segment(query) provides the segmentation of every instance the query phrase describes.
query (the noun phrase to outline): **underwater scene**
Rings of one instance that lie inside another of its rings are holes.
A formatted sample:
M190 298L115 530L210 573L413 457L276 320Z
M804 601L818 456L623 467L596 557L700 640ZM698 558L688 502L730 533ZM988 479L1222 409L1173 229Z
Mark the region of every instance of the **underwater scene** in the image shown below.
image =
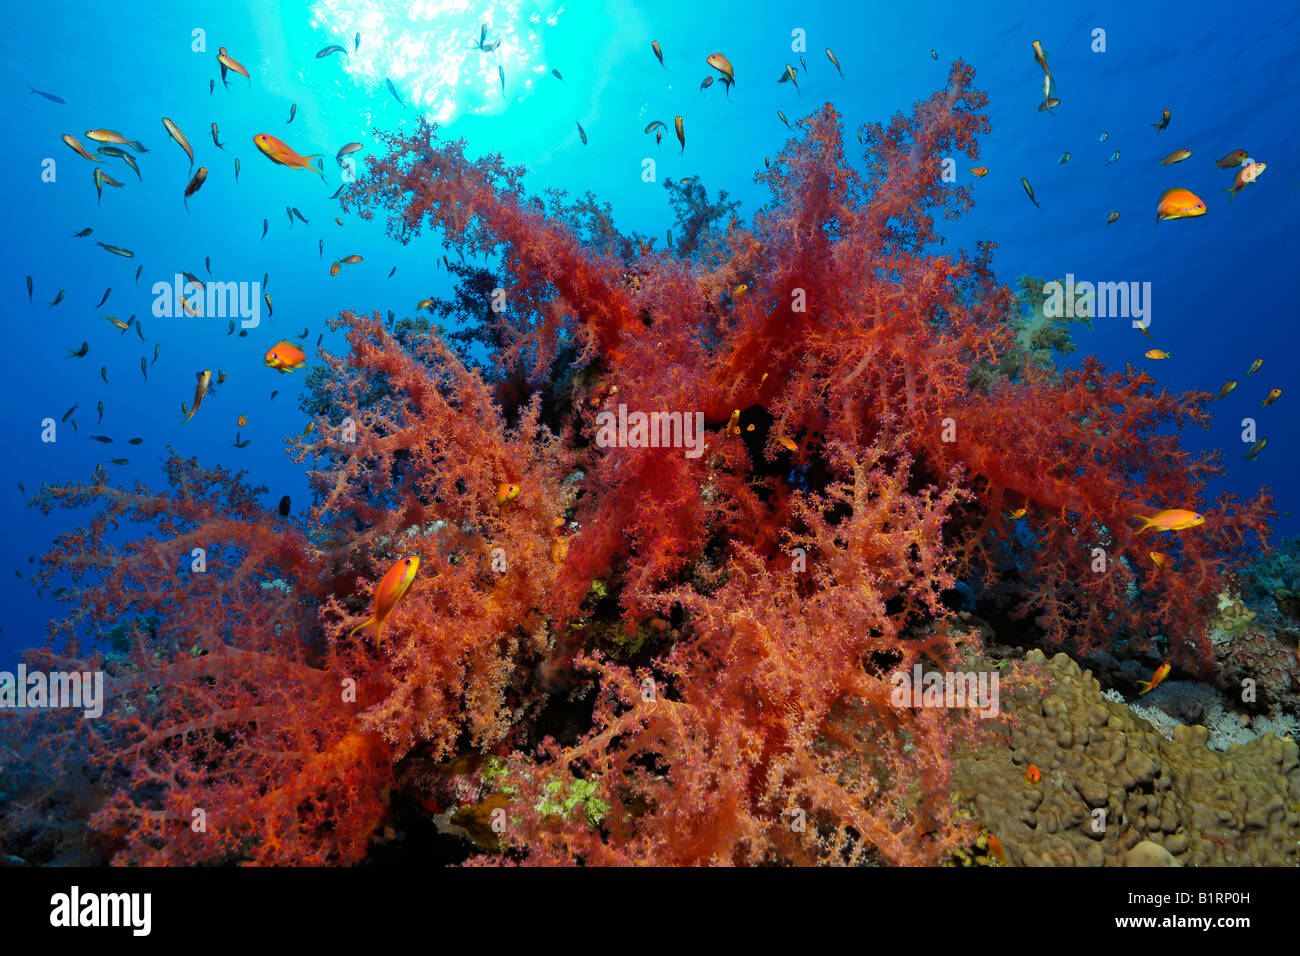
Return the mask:
M4 40L9 221L0 288L12 350L4 348L0 664L0 858L5 866L452 866L1248 867L1300 864L1300 544L1294 279L1299 258L1297 5L1044 4L470 0L306 0L54 4L11 9Z

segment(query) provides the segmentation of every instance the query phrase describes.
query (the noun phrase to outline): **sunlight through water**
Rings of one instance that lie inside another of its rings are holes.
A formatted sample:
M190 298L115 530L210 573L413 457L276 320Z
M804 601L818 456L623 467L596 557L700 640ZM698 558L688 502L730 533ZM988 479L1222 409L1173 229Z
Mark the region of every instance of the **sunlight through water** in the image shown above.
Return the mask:
M428 118L442 124L463 113L494 114L533 91L538 75L546 73L541 30L556 25L562 11L521 13L521 0L471 3L460 0L322 0L312 8L312 26L348 50L345 68L357 81L382 86L385 78L391 79L403 101L422 110ZM361 33L361 47L353 52L355 33ZM479 45L484 23L488 26L482 50Z

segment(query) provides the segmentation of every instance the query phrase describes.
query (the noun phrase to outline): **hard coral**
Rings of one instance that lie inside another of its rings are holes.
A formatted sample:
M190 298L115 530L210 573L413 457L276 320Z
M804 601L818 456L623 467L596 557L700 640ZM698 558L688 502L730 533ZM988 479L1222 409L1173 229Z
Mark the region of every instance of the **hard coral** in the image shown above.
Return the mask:
M111 799L92 822L118 835L118 862L352 862L364 855L400 761L494 751L510 769L506 851L526 862L934 862L960 835L949 798L951 735L970 715L891 706L890 674L917 665L949 666L976 644L939 600L970 569L1015 590L1050 642L1087 649L1126 629L1139 642L1162 630L1194 664L1203 601L1268 504L1222 505L1173 552L1170 574L1152 575L1126 520L1145 507L1198 507L1214 465L1185 455L1165 426L1205 422L1204 395L1155 394L1144 374L1105 374L1095 361L1061 374L1037 365L987 390L970 388L971 370L1017 347L1012 294L992 278L990 245L970 255L936 256L934 216L957 216L972 197L938 176L946 154L977 155L976 135L988 129L970 67L955 63L945 89L884 126L863 127L863 172L845 154L839 114L823 106L761 177L773 194L750 228L716 223L731 207L691 189L679 193L679 245L668 252L615 233L607 207L527 198L519 171L493 156L472 160L424 121L408 134L379 134L389 149L344 196L362 215L387 214L389 233L405 243L434 228L457 253L497 257L506 303L458 341L496 346L479 367L412 323L395 339L374 318L340 316L350 349L315 377L316 437L295 451L314 460L315 503L297 524L276 528L239 477L172 460L172 494L115 490L100 473L90 485L46 489L43 507L101 505L88 530L64 537L45 565L84 580L63 634L92 637L149 614L159 620L111 669L117 684L113 718L100 728L65 727L60 762L84 762ZM596 440L596 415L620 406L700 415L713 426L698 457L670 447L606 447ZM418 579L389 622L382 649L351 633L384 569L407 552L423 558ZM665 635L648 663L608 661L586 641L620 612L627 633L658 620ZM554 733L554 711L582 698L595 703L577 732ZM155 522L153 534L115 546L106 533L119 521ZM556 792L581 792L587 813L554 813ZM209 549L205 573L185 572L181 557L197 546ZM489 277L466 269L466 301L481 301ZM1027 508L1026 533L1014 535L1003 509ZM1141 603L1127 599L1135 577L1149 593ZM502 482L522 489L515 500L496 499Z

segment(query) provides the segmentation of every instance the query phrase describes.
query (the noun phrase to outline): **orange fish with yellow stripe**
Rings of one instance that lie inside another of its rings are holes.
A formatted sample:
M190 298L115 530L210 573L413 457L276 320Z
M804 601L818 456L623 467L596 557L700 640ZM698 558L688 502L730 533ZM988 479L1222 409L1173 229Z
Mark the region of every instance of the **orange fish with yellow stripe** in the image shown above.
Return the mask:
M408 556L392 566L380 581L374 592L374 607L371 617L350 632L349 637L365 630L372 634L376 648L380 645L384 625L398 603L411 587L419 568L420 560L418 556Z
M282 140L268 133L259 133L253 137L255 144L260 151L275 163L292 168L303 169L318 173L324 182L323 171L317 169L310 161L315 158L320 158L322 154L311 154L304 156L299 154Z

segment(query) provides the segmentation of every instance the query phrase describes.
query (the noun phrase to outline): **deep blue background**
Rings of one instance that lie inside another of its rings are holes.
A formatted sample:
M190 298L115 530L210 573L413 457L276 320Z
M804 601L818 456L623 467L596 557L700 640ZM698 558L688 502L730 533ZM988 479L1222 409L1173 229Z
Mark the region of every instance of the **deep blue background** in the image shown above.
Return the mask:
M303 376L278 375L261 364L267 347L310 326L308 361L325 319L347 308L411 313L418 299L449 292L437 236L404 248L384 237L381 223L334 225L337 147L414 118L416 99L477 154L497 150L527 169L530 189L590 190L612 203L621 228L660 236L672 220L663 189L641 182L641 159L655 156L660 177L694 175L740 199L747 217L765 198L751 177L789 135L774 111L796 119L830 98L853 130L930 95L958 56L975 65L993 126L978 162L992 170L975 188L977 209L949 229L948 251L991 238L999 274L1009 283L1020 273L1153 283L1155 340L1175 357L1153 369L1170 389L1240 387L1217 407L1212 428L1187 435L1189 448L1223 448L1229 476L1218 486L1245 496L1269 484L1282 511L1295 507L1291 478L1297 463L1294 306L1300 178L1296 173L1300 16L1296 4L1115 3L1080 12L1059 4L900 3L488 3L426 4L350 2L57 4L11 8L0 46L8 137L0 162L9 205L0 280L7 346L1 351L0 502L6 521L0 564L0 664L17 648L39 642L58 605L13 576L79 516L42 517L24 504L41 483L85 479L96 462L130 457L113 475L159 487L164 448L247 469L271 508L284 493L305 501L304 470L283 456L283 441L306 424L295 403ZM257 282L268 271L276 315L245 338L225 337L225 319L153 319L149 286L184 269L205 277L204 256L212 256L214 279ZM58 140L98 126L144 141L143 184L116 159L104 167L124 184L96 205L90 165ZM1109 365L1145 364L1146 340L1122 321L1110 319L1077 338ZM251 144L261 130L280 136L301 152L325 152L328 186L313 174L272 166ZM1270 165L1260 182L1226 205L1232 173L1214 170L1212 160L1239 146ZM1208 216L1152 227L1158 194L1172 185L1187 186L1208 201ZM190 164L159 123L165 114L181 125L210 176L185 213L181 200ZM182 428L178 407L192 401L195 371L225 369L230 381ZM1031 55L1033 39L1048 49L1062 104L1053 115L1037 111L1042 76ZM796 27L806 30L808 73L800 72L801 92L777 83ZM701 94L707 53L727 53L738 77L729 103L718 84ZM1240 421L1255 414L1270 446L1254 464L1241 461ZM253 73L208 93L222 44ZM76 404L79 434L60 424L57 444L40 443L40 421ZM504 43L488 57L469 49L484 18ZM313 57L329 42L348 46L358 28L364 36L357 57ZM141 317L148 344L98 317ZM680 157L670 127L675 113L685 116L688 149ZM662 148L641 131L654 118L671 124ZM1194 150L1192 159L1167 169L1157 161L1180 145ZM330 260L351 253L366 259L330 279ZM138 362L157 342L163 354L143 383ZM1280 403L1262 411L1258 402L1271 386L1288 391ZM95 239L135 250L132 261L104 253ZM288 227L284 206L298 206L312 222ZM66 98L60 106L27 93L28 84ZM57 160L57 182L39 179L45 156ZM408 108L399 108L382 83L392 75ZM1106 30L1107 52L1091 52L1092 29ZM206 29L207 51L190 50L194 28ZM1041 211L1021 192L1021 175L1033 182ZM231 448L240 413L249 448ZM1167 132L1151 130L1164 107L1174 112ZM92 347L85 360L63 357L85 339ZM823 54L832 46L846 74L841 80ZM225 152L213 147L208 126L219 123ZM652 38L664 46L666 69L649 51ZM1266 365L1248 381L1243 373L1256 356ZM35 306L27 303L24 275L36 282ZM507 96L498 89L497 62L507 69ZM88 440L93 433L112 435L111 447ZM46 307L60 288L68 291L60 307ZM97 400L107 407L102 427L95 424Z

